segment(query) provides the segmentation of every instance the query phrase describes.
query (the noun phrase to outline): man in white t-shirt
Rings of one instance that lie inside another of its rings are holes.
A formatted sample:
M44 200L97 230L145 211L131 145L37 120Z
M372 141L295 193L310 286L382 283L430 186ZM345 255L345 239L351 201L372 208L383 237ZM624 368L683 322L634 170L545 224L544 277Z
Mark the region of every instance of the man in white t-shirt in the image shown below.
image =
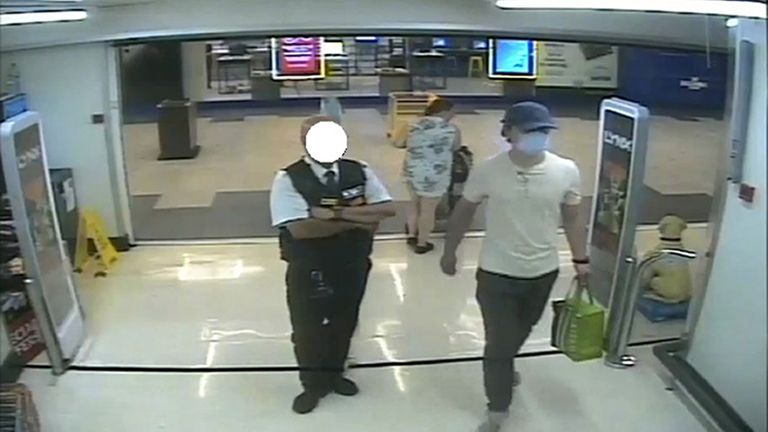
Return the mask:
M502 136L511 148L476 166L473 170L450 220L441 265L442 271L449 276L456 273L456 251L470 225L478 205L486 200L486 233L481 252L477 274L477 297L483 316L486 338L483 366L485 389L488 400L488 418L477 431L497 432L507 416L512 397L513 386L519 383L519 377L514 368L514 359L535 325L540 319L558 275L559 257L557 245L558 231L561 220L570 246L577 275L582 280L586 280L589 270L586 248L586 226L581 216L580 172L574 162L550 152L550 131L557 128L547 108L534 102L520 102L508 109L502 122Z

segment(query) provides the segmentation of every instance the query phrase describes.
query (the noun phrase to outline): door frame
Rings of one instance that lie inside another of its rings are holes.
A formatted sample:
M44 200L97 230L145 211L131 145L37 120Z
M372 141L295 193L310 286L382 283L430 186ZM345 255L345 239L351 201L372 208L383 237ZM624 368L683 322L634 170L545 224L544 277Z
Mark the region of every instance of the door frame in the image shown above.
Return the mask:
M120 65L120 55L119 48L113 44L105 44L105 60L106 64L104 81L105 89L104 93L105 97L104 103L105 109L105 137L107 142L112 192L115 197L114 201L118 232L127 235L129 245L135 244L135 239L132 215L128 177L128 173L126 165L123 129L122 108L122 95Z

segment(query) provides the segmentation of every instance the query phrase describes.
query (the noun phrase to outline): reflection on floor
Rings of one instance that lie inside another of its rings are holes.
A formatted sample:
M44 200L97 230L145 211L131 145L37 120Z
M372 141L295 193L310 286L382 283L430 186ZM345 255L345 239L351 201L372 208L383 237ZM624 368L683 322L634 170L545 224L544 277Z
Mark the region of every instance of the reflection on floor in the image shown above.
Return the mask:
M244 237L271 235L266 197L275 171L294 161L302 152L297 137L301 120L315 111L298 109L268 115L237 111L218 111L214 117L197 119L198 137L202 150L197 160L157 162L158 147L157 126L153 123L129 124L123 128L134 227L137 239L172 239ZM649 189L646 220L655 223L664 213L677 212L690 221L706 221L712 189L711 172L715 169L723 122L711 119L680 120L670 117L653 117L646 177ZM369 162L388 187L396 201L406 201L407 193L400 179L403 151L387 144L387 118L379 108L354 108L346 111L343 122L350 136L349 156ZM585 194L593 190L598 125L592 112L590 117L559 117L560 130L554 139L556 151L577 161L581 169ZM474 151L479 161L500 151L497 141L501 110L462 109L456 120L462 130L465 144ZM403 219L394 219L386 230L400 232Z
M456 364L352 370L351 375L361 387L361 393L352 399L328 395L313 414L299 416L290 412L290 402L299 389L295 373L277 372L255 373L217 373L141 374L137 373L69 372L52 385L49 370L27 370L21 378L32 390L46 430L61 432L107 431L112 432L162 431L167 432L311 432L467 432L474 431L482 417L484 400L479 362ZM521 359L518 363L524 384L517 389L509 420L503 431L642 432L695 432L707 430L674 394L666 390L654 367L654 359L647 348L636 352L641 364L630 370L612 370L598 362L574 363L561 356L551 356Z
M114 273L103 279L84 278L81 283L87 316L89 337L76 361L78 365L204 367L255 366L295 366L290 340L290 327L285 303L284 264L279 261L276 243L255 245L139 247L124 255ZM379 241L376 245L371 274L352 351L352 363L363 364L433 359L478 357L482 354L483 332L481 317L474 296L474 272L481 239L472 237L462 246L463 266L460 274L450 279L438 271L438 253L419 256L409 253L402 241ZM638 313L635 323L633 341L647 341L679 336L683 325L681 320L654 325ZM525 347L524 352L549 351L549 330L552 317L549 308ZM569 288L573 273L565 239L561 238L561 273L552 298L562 298ZM685 241L688 247L699 250L704 246L704 227L695 227L687 230ZM656 245L657 233L651 230L638 231L638 249L641 253Z

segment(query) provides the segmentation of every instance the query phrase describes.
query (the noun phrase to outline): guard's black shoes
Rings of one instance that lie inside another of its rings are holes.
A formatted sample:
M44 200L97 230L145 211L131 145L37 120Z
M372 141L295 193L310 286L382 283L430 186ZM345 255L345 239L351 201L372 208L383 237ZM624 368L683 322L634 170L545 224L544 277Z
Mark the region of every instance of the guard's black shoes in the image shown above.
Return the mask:
M334 393L345 396L353 396L359 394L359 389L357 385L351 380L346 378L340 377L333 382L332 388Z
M433 243L428 242L424 245L416 245L413 249L415 253L421 255L421 254L425 254L433 250L434 250L435 247Z
M311 412L317 407L322 396L316 393L312 392L305 391L294 399L292 408L295 413L302 414L306 414Z

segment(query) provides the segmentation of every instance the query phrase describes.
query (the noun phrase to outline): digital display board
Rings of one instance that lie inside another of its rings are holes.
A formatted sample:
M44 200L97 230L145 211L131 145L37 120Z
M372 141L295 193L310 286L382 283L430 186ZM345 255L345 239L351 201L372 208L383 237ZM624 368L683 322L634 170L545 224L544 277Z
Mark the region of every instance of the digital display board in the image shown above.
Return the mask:
M325 77L325 63L323 55L323 37L290 37L288 38L273 38L271 42L272 47L272 77L276 80L291 80L320 79Z
M535 78L537 69L536 52L536 41L528 40L504 39L491 39L489 42L489 77L498 79L509 78Z
M448 46L447 39L445 38L433 38L432 41L432 46L438 48L443 48Z

